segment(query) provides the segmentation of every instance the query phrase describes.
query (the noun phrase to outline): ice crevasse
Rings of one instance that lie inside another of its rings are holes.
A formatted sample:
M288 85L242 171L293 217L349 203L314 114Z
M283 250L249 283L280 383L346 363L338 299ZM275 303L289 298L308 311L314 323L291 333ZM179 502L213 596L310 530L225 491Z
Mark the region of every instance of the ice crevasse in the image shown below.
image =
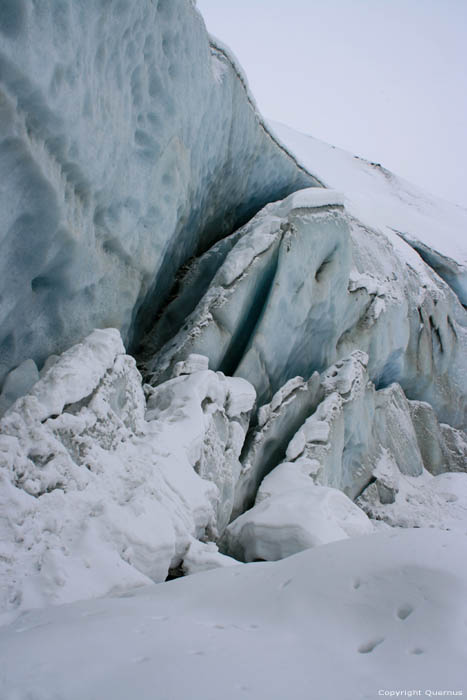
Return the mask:
M0 10L0 135L2 268L0 276L0 413L0 502L5 516L0 522L0 607L6 619L26 608L103 595L173 576L255 559L279 559L309 547L392 526L465 529L467 502L467 316L464 284L467 261L464 238L467 213L418 190L384 169L278 125L268 126L259 115L240 67L226 47L208 35L194 4L188 0L78 3L62 0L41 5L22 1L2 3Z

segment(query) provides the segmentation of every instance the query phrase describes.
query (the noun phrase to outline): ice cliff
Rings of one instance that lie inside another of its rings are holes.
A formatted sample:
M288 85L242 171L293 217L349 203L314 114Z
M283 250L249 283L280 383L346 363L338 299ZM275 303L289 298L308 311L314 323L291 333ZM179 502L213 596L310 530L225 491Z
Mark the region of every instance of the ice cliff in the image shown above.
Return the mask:
M0 213L1 266L0 271L0 383L7 372L29 357L41 366L49 354L63 351L96 327L117 326L128 344L138 339L139 332L156 314L175 272L186 260L249 219L262 205L316 181L278 144L259 117L240 73L224 49L210 42L202 20L192 3L185 0L75 2L71 0L35 3L24 0L5 0L0 6Z
M22 609L118 592L153 581L256 559L279 559L304 549L382 528L427 526L464 531L467 515L467 345L465 211L426 195L382 168L277 125L269 128L258 114L241 70L227 48L209 37L193 3L183 0L75 3L59 0L48 4L6 1L0 6L1 226L2 246L0 360L4 380L0 401L0 609L8 617Z

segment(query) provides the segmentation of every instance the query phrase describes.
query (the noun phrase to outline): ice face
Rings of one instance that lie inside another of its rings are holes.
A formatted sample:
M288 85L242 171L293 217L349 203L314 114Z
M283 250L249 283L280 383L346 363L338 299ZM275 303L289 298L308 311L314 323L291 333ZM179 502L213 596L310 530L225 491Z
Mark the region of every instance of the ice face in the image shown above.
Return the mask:
M420 264L420 257L451 287L463 305L467 304L467 210L437 197L434 183L433 195L397 176L378 163L371 162L309 136L297 132L284 125L273 122L271 126L284 144L294 152L311 172L316 172L327 187L339 189L345 193L347 210L364 225L381 231L423 277L423 268ZM419 254L414 255L409 246Z
M190 1L180 0L143 1L136 3L77 3L70 0L37 5L20 1L2 3L0 18L0 119L2 126L0 146L0 237L3 243L0 276L0 383L6 372L30 357L40 366L49 354L65 350L96 327L118 326L128 344L155 314L172 283L173 274L186 259L240 225L268 201L315 182L271 136L256 111L237 70L224 50L211 46L202 19Z
M171 304L145 342L153 350L157 348L156 339L165 333L175 312L185 319L178 331L158 352L147 353L145 371L152 384L172 376L175 365L192 352L209 356L211 368L246 378L256 388L259 406L270 401L273 394L290 379L298 375L308 379L314 371L322 372L333 363L355 351L367 353L369 379L380 389L397 381L410 399L429 401L441 421L460 427L465 426L467 386L467 315L457 297L447 284L419 258L420 274L385 235L363 225L347 214L337 193L314 188L290 195L286 200L267 206L229 241L227 254L217 246L196 261L183 279L178 304ZM215 262L220 266L214 275L211 270L207 289L199 285L198 271Z

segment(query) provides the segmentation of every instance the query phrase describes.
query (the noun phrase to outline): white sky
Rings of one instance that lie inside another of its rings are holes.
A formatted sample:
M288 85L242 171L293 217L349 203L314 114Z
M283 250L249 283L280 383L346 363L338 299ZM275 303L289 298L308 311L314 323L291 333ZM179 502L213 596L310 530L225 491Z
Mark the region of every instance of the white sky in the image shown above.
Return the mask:
M205 19L208 30L230 46L245 70L253 93L264 116L287 124L299 130L382 164L398 174L447 199L467 206L467 0L198 0L197 4Z

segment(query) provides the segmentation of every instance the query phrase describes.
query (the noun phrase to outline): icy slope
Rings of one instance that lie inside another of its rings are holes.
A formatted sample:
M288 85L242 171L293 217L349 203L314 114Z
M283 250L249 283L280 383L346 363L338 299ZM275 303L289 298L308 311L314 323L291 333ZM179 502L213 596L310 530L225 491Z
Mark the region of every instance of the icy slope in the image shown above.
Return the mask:
M378 698L378 690L402 689L449 690L458 694L465 692L465 661L467 650L467 584L465 535L423 529L414 531L392 531L323 546L275 563L241 565L201 574L150 588L132 597L106 599L25 614L12 625L0 629L0 694L3 700L100 699L185 700L189 698L209 700L251 698L255 700L358 700Z
M377 163L372 163L276 122L269 122L274 131L286 145L312 173L316 173L327 186L344 192L346 209L364 224L386 234L394 245L398 246L398 236L406 240L421 256L455 291L463 304L467 306L467 210L438 198L433 194L424 191L394 174ZM417 259L406 251L405 255L410 262ZM436 193L436 181L431 189Z
M225 51L210 42L201 17L190 0L150 0L83 3L67 0L42 3L6 0L0 6L0 238L2 249L0 272L0 384L6 372L30 357L40 365L48 355L68 348L96 327L118 327L127 341L138 335L138 328L152 318L171 285L173 272L191 256L245 221L266 203L315 182L271 137L254 106L241 75Z

